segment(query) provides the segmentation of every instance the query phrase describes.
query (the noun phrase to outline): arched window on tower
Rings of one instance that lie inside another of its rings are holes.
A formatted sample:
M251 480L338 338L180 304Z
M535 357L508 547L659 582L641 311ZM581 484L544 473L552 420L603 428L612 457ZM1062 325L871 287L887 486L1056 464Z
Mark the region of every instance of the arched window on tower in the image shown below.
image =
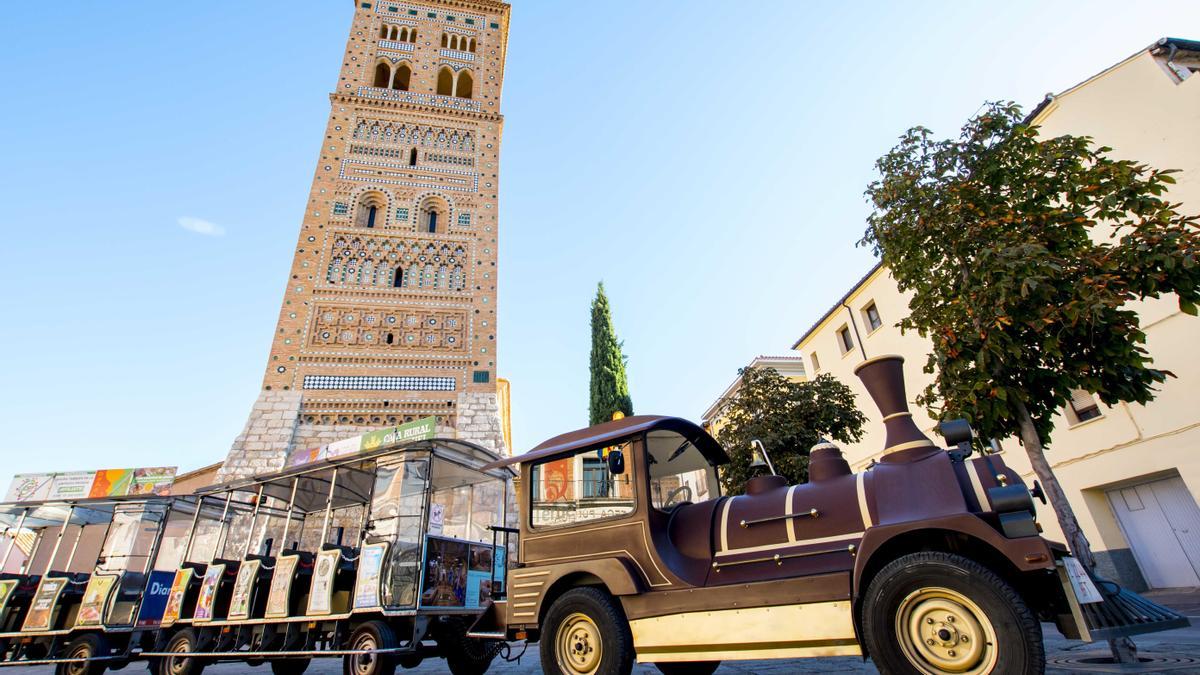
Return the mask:
M476 39L472 37L469 41L468 50L473 53L476 52Z
M392 80L392 88L398 90L408 91L410 85L412 69L407 63L400 63L396 68Z
M449 205L443 198L431 195L421 201L419 210L420 216L418 222L420 231L426 233L436 233L440 231L445 231L449 216Z
M460 98L472 99L473 89L473 78L469 70L463 70L458 74L457 86L455 95Z
M417 166L417 149L415 148L411 148L409 158L409 166Z
M402 267L397 267L394 273L392 282L392 286L396 288L400 288L404 286L404 271Z
M386 23L381 25L380 38L383 39L387 39L389 36L389 27Z
M356 215L356 225L360 227L373 228L384 224L387 205L386 197L382 193L376 192L369 192L360 197Z
M441 40L441 47L445 48L449 48L449 38L448 34L444 33L443 32Z
M374 82L374 87L388 88L391 77L391 69L387 63L382 61L377 64L375 71Z
M454 96L454 78L451 68L444 66L439 69L437 80L436 91L437 95Z

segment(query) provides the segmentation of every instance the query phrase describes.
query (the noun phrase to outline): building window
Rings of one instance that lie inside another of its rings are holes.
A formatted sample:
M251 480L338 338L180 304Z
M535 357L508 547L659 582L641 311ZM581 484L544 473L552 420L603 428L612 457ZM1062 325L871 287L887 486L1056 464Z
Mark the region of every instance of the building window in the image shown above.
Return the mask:
M461 227L469 227L471 223L471 213L460 213L458 217L458 225Z
M335 202L333 205L333 215L338 216L343 216L348 214L348 204L341 202Z
M821 368L820 363L818 356L816 352L811 352L810 357L811 361L814 375L820 372Z
M876 304L872 302L862 309L865 321L871 332L881 327L882 323Z
M1091 393L1081 389L1072 390L1068 405L1069 411L1074 418L1073 423L1076 424L1100 417L1102 414L1099 408L1099 404Z
M473 76L469 70L463 70L458 75L455 93L455 97L468 99L472 98L473 92Z
M854 341L848 326L842 326L837 332L838 343L842 353L845 354L854 349Z
M408 222L409 218L409 209L405 207L406 208L396 208L396 220L399 222Z
M612 478L605 461L598 458L583 458L583 498L608 498L611 492Z
M473 372L473 383L480 384L485 384L490 382L490 372L486 370L477 370Z
M393 287L398 288L403 287L404 283L404 272L402 268L398 267L395 271L393 277L392 283Z

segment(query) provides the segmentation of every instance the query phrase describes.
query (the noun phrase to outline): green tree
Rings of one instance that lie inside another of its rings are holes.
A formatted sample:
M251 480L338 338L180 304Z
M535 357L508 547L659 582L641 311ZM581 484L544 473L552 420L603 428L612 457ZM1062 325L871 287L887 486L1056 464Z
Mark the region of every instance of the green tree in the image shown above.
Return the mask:
M1147 403L1169 372L1154 366L1132 301L1175 293L1182 311L1195 315L1199 281L1197 217L1184 215L1165 196L1174 172L1112 157L1089 137L1039 138L1038 129L1025 123L1020 107L1010 103L990 103L966 123L957 139L933 140L929 129L914 127L875 164L880 176L865 192L874 207L862 244L873 246L904 291L911 292L910 313L900 324L932 340L932 352L924 369L936 377L918 400L943 418L966 417L984 438L1019 437L1055 511L1072 552L1089 568L1095 565L1090 546L1045 455L1053 430L1055 413L1064 408L1073 389L1084 389L1110 405L1120 402Z
M601 281L591 307L591 319L592 341L590 357L590 388L589 423L593 425L611 420L615 412L619 411L625 415L632 415L633 411L625 369L627 360L622 353L623 342L618 341L613 324L608 300Z
M855 405L855 396L849 387L827 374L805 382L793 382L770 368L747 367L740 371L741 383L735 394L722 408L720 415L726 421L717 434L732 461L721 468L721 483L726 494L740 494L747 479L751 477L751 439L760 439L770 456L776 472L793 484L807 481L809 450L823 437L843 442L852 442L860 439L865 418Z

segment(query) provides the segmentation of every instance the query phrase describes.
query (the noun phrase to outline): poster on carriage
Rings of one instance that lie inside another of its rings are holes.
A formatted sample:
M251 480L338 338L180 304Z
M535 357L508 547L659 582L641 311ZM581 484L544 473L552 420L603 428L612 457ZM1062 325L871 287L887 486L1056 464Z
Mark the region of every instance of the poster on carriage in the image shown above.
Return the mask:
M176 571L168 596L166 606L162 615L162 625L167 626L174 624L180 617L187 588L195 571L190 568L184 568Z
M354 609L374 608L380 606L380 586L383 563L385 559L388 543L381 542L367 545L363 547L360 555L355 586Z
M194 621L209 621L213 619L215 600L220 579L224 574L226 565L222 564L213 564L208 567L201 585L193 616Z
M300 559L298 555L281 555L277 558L275 571L272 576L265 614L266 618L280 618L288 616L291 586L294 575Z
M423 607L465 607L469 556L469 542L442 537L426 536L423 588L420 602Z
M13 591L16 587L18 583L18 579L9 579L5 580L0 580L0 615L2 615L7 607L8 601Z
M116 576L104 575L95 575L89 579L86 589L81 600L76 619L76 626L100 626L103 622L104 609L107 605L108 599L118 579Z
M53 613L58 603L58 598L69 580L61 577L43 578L27 612L22 631L36 631L49 629Z
M250 598L253 582L258 575L261 564L260 560L246 560L241 563L234 587L230 603L228 615L229 619L244 619L249 618L249 613Z
M173 581L178 571L166 570L155 570L150 573L147 589L143 597L136 620L136 626L141 627L157 625L164 620L167 606L171 598L171 593L174 587ZM182 592L177 602L182 602ZM176 605L176 612L180 608Z
M333 584L341 554L340 550L325 550L318 553L311 583L311 589L308 607L308 615L329 614L332 610Z

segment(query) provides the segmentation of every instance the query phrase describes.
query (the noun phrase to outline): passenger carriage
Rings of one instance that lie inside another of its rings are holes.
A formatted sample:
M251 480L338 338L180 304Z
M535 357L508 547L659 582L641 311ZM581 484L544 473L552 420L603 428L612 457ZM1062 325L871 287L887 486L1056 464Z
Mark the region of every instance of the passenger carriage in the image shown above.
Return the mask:
M187 496L3 505L0 522L21 534L10 538L10 550L21 537L37 539L29 560L2 579L5 664L55 663L67 675L93 675L143 658L160 675L196 675L208 664L228 659L270 664L275 673L299 675L313 657L338 656L353 675L388 675L399 665L412 667L428 656L444 656L452 673L483 673L499 648L497 641L466 639L466 629L485 603L503 595L507 547L503 532L512 512L511 471L480 468L500 457L475 444L449 439L436 439L306 463L274 473L219 484ZM100 527L102 546L91 545Z

